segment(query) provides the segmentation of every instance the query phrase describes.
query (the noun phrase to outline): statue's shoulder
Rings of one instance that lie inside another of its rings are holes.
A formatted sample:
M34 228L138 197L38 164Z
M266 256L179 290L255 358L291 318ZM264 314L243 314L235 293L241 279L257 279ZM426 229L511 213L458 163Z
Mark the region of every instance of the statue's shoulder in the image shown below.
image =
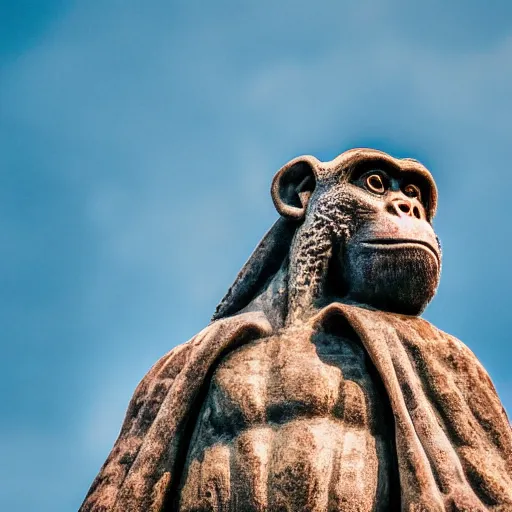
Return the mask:
M498 400L496 389L487 371L472 350L459 338L442 330L423 318L410 318L399 321L398 333L413 362L427 374L440 372L457 384L459 388L464 390L467 396L476 395L477 390L486 395L488 399Z
M413 321L420 339L434 346L437 351L441 351L447 357L451 358L456 357L481 365L477 357L474 353L462 340L451 334L439 328L424 318L418 318Z
M440 329L424 318L385 312L365 307L361 307L348 304L333 303L321 311L316 318L317 325L325 324L334 316L340 316L347 320L360 338L365 338L368 345L379 345L378 340L390 334L398 339L399 343L408 354L409 359L420 370L429 373L435 369L450 375L454 378L473 382L478 387L484 387L495 393L495 388L487 372L471 349L462 341L453 335Z
M198 333L187 341L173 348L156 362L142 380L135 393L141 388L145 388L144 383L156 379L174 378L190 361L199 357L206 351L219 351L221 347L228 348L232 342L242 342L247 339L271 334L272 328L265 314L260 311L242 313L213 321Z

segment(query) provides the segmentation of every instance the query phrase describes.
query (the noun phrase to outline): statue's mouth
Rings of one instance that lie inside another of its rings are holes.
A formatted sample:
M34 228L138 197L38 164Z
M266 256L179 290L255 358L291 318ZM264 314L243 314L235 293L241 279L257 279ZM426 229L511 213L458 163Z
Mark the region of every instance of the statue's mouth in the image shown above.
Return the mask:
M412 239L402 239L380 238L375 238L362 241L362 245L365 245L380 248L401 248L405 249L413 247L417 247L428 250L435 258L439 266L440 264L440 257L437 250L428 242L422 240Z

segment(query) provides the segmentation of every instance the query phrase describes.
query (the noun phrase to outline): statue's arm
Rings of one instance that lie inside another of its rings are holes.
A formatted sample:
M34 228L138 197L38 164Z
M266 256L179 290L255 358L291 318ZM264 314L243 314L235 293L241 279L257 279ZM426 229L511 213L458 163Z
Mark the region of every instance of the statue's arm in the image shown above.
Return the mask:
M512 475L512 428L506 411L499 397L496 389L487 371L469 348L460 342L462 346L462 351L464 355L462 359L464 371L459 380L459 387L465 391L472 413L486 431L492 443L502 450L509 466L509 470Z
M118 437L109 455L91 486L82 506L80 512L92 511L96 512L112 510L114 505L117 494L139 450L145 436L151 426L172 383L187 359L191 341L176 347L158 360L144 377L138 385L131 399Z
M490 505L488 510L512 510L512 429L506 412L489 375L470 349L457 339L450 336L452 341L450 345L452 349L447 360L446 375L452 375L459 393L451 392L449 388L438 395L439 402L443 404L444 419L452 434L452 439L456 440L457 451L467 477L482 500ZM457 396L463 396L463 402L458 401Z

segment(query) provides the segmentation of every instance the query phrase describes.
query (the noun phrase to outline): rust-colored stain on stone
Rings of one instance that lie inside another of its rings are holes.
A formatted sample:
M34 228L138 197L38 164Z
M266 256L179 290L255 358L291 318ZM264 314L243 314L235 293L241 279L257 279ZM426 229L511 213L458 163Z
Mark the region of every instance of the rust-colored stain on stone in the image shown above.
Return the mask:
M419 316L434 295L440 278L441 250L431 224L437 207L437 190L429 170L413 159L397 159L376 150L355 148L326 163L309 156L293 159L275 175L271 195L281 216L260 243L217 308L210 326L160 359L139 384L130 403L120 435L82 505L81 512L312 511L448 511L452 512L512 511L512 430L491 380L472 352L460 341L434 327Z

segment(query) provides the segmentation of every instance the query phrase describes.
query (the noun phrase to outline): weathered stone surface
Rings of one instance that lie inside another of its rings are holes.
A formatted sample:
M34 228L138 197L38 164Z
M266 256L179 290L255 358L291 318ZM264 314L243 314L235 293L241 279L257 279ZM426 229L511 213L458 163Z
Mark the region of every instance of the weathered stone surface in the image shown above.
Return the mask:
M293 160L279 171L272 186L273 200L282 216L262 241L219 306L212 323L194 338L165 355L148 373L134 393L119 438L84 501L81 511L395 511L512 511L512 434L509 421L487 373L464 344L418 317L435 292L439 280L441 253L431 225L438 196L430 173L415 160L398 160L374 150L352 150L325 164L309 156Z
M354 510L376 510L373 505L379 502L379 510L388 510L390 491L399 495L399 488L391 489L390 480L396 469L392 419L381 382L377 375L368 371L371 362L358 340L350 340L305 324L299 328L292 327L272 336L252 342L229 354L220 364L214 374L193 435L185 467L179 509L184 511L203 510L340 510L344 503L351 503Z

